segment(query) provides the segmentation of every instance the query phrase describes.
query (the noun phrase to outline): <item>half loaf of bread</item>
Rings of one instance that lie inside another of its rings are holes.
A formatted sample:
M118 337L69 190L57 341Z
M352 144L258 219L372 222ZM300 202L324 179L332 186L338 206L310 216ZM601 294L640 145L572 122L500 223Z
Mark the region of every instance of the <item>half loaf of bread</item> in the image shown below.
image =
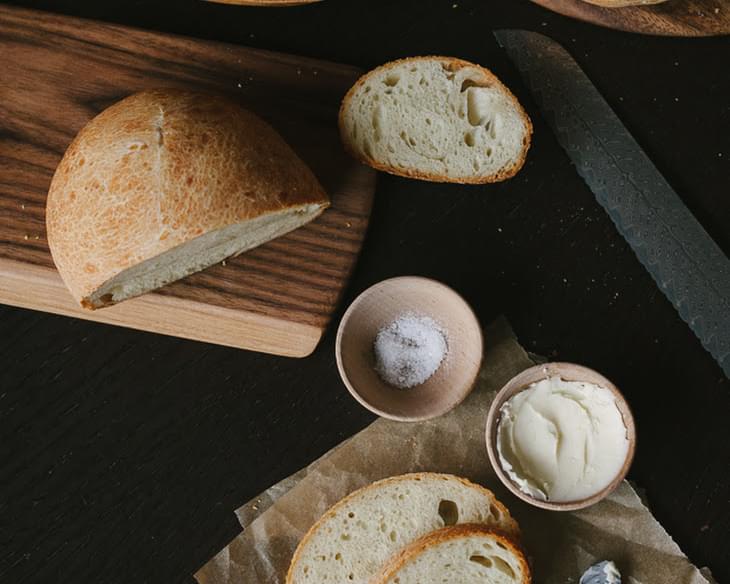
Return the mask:
M330 508L303 538L294 554L287 576L287 584L321 584L325 582L367 584L391 556L404 546L438 528L459 523L483 523L514 535L518 535L518 526L507 510L488 489L451 475L431 473L418 473L398 476L379 481L352 493Z
M531 121L516 98L489 70L469 62L449 57L415 57L388 63L362 76L345 96L340 110L339 121L341 139L352 155L374 168L398 175L439 182L474 183L496 182L512 177L523 165L530 142L532 130Z
M472 525L447 527L433 532L407 546L386 564L379 575L370 584L530 584L531 578L528 563L523 553L508 536L481 525Z
M69 147L56 170L49 190L46 210L47 236L54 261L71 294L86 308L94 309L111 305L165 285L288 232L314 219L329 205L328 197L314 175L272 127L255 115L223 97L173 90L156 90L136 93L106 109L83 128Z

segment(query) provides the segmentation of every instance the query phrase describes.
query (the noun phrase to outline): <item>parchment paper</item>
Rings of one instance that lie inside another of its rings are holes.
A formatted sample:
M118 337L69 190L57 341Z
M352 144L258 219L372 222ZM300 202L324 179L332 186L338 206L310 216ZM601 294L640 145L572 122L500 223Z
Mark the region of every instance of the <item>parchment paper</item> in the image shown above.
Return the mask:
M588 509L575 512L552 512L533 508L510 494L499 482L487 458L484 433L487 410L496 392L509 378L535 363L517 342L506 321L501 319L485 329L485 358L476 388L463 404L450 413L434 420L411 424L379 419L310 465L272 487L236 511L244 531L194 575L200 584L278 584L283 582L293 551L304 533L328 507L348 493L375 480L405 472L434 471L458 474L488 487L506 504L521 526L524 545L530 557L534 582L552 584L576 582L589 565L603 559L613 559L623 574L623 582L630 584L704 584L711 582L685 556L643 503L632 487L626 481L607 499Z

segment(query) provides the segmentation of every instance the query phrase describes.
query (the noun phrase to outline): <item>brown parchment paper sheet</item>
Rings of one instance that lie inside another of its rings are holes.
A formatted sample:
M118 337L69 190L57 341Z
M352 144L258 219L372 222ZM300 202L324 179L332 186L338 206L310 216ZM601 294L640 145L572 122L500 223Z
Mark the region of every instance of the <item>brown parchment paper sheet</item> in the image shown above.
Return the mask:
M523 541L532 562L534 582L552 584L577 582L583 571L594 562L612 558L621 570L624 584L704 584L710 582L685 556L643 503L629 483L625 482L607 499L588 509L575 512L552 512L533 508L513 496L501 485L488 460L484 436L487 410L494 395L508 379L534 363L518 343L506 321L501 318L484 330L486 352L476 389L458 408L446 415L431 421L410 424L379 419L305 468L275 485L236 511L244 531L194 575L200 584L283 584L290 559L301 537L328 507L353 490L384 477L415 471L436 471L461 475L488 487L506 504L522 528Z

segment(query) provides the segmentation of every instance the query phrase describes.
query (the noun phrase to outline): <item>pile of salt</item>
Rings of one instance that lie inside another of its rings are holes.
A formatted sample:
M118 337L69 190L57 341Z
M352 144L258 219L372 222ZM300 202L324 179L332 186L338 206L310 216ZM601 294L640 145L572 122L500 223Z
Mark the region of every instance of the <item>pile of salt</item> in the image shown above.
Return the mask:
M441 364L447 352L447 343L444 333L435 321L429 317L412 314L404 314L378 332L374 341L375 369L385 382L398 388L403 389L422 384L434 374Z

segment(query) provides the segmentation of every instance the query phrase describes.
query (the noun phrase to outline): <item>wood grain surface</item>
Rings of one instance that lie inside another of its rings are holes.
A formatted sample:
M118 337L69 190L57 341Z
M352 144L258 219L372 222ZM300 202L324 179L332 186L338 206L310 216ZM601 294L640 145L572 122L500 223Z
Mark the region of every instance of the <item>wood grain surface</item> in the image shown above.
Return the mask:
M374 190L374 172L347 158L340 145L336 128L337 110L341 97L360 73L355 68L217 43L175 37L0 6L0 290L0 302L178 336L283 355L306 356L315 348L353 267L365 236ZM272 123L312 168L332 198L332 207L314 222L272 242L147 295L110 308L91 312L75 306L54 267L45 236L44 208L47 189L54 170L67 145L88 120L105 107L134 91L163 85L228 93Z
M656 35L689 37L722 35L730 34L730 4L725 0L669 0L661 4L653 5L616 8L607 8L591 4L582 0L531 0L534 2L561 14L606 27L632 32Z

